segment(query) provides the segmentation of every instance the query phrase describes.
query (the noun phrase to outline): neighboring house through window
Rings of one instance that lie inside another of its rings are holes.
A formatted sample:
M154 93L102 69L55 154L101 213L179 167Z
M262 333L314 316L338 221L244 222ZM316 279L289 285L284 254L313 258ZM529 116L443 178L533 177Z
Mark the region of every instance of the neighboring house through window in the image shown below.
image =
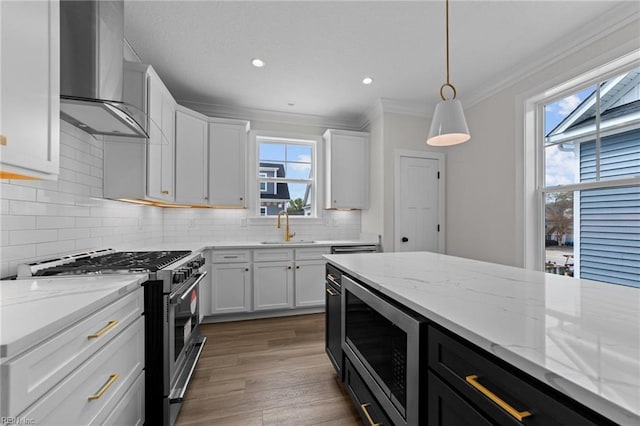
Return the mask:
M261 216L274 216L285 209L290 215L311 216L315 215L315 141L274 138L258 137L257 142L258 164L257 178L258 190L258 209Z
M543 218L542 235L538 235L539 244L544 246L544 267L546 271L612 283L640 287L640 68L629 68L609 73L563 91L550 98L540 98L535 109L541 128L537 134L538 162L537 199L541 201L538 210Z

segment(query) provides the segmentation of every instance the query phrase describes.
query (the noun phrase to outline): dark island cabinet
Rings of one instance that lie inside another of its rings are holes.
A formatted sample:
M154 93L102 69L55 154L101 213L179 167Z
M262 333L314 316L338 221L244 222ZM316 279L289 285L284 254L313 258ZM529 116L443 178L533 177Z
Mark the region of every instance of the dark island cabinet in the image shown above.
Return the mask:
M485 419L490 419L491 423L501 425L554 426L565 425L569 426L610 425L615 424L553 389L487 352L467 342L455 335L432 325L428 329L428 352L430 375L427 395L428 401L430 425L458 424L454 422L442 422L455 405L459 407L458 415L471 413L471 409L478 412L478 425ZM447 386L447 391L443 390L441 386ZM439 419L432 423L430 419Z
M342 339L341 288L341 271L327 264L326 271L326 281L325 288L326 296L325 307L326 311L325 322L325 349L327 354L339 377L343 379L343 362Z

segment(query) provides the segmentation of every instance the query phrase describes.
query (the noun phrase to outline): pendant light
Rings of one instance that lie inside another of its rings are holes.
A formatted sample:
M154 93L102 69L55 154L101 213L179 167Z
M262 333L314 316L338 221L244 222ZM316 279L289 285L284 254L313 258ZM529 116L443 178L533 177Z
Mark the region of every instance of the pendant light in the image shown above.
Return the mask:
M426 143L433 146L448 146L462 143L470 140L470 135L461 102L455 99L457 94L455 87L450 83L449 62L449 0L446 0L446 83L440 87L440 96L442 101L437 104L433 117L428 137ZM445 88L449 88L453 93L453 97L449 100L445 98L444 92Z

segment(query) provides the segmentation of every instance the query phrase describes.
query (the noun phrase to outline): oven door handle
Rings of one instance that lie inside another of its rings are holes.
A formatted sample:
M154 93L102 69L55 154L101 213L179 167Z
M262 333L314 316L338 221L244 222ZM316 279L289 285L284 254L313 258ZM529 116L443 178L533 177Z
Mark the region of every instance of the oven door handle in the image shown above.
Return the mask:
M176 304L181 302L179 301L184 301L188 295L202 280L207 274L207 270L203 272L199 273L199 277L188 287L186 291L182 292L183 291L177 291L169 297L169 304ZM181 294L181 296L178 295Z

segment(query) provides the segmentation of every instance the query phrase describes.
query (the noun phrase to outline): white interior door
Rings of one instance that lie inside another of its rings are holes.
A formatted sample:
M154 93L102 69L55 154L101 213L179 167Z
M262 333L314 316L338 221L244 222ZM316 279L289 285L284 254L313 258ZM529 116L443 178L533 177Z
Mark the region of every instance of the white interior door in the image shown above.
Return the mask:
M442 181L443 175L442 170L444 163L443 159L437 158L443 154L427 157L423 155L399 154L396 160L396 205L394 247L395 251L421 251L444 252L443 223L443 188Z

